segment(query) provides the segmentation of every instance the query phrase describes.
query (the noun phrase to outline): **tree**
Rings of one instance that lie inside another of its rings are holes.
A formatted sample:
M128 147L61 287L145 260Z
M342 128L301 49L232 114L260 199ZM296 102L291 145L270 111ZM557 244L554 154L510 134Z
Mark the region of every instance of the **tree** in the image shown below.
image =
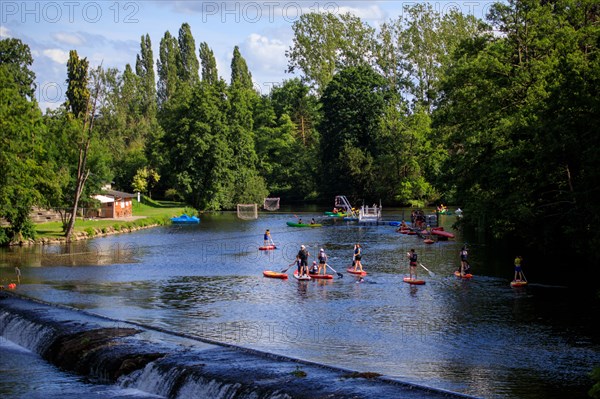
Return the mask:
M179 79L178 72L178 60L180 59L179 46L177 39L171 35L169 31L166 31L160 42L159 59L157 62L158 80L157 99L159 107L162 107L167 101L173 97L177 89Z
M369 66L349 67L337 74L327 87L322 98L323 119L320 126L321 140L320 146L323 163L323 186L332 190L326 195L333 195L346 192L355 198L365 198L375 195L376 172L374 168L374 160L376 156L376 139L380 134L380 122L386 102L386 81Z
M191 26L187 23L183 23L179 31L178 44L179 44L178 61L178 70L179 80L185 84L193 85L199 81L199 77L198 73L199 69L199 63L196 54L195 41L191 32Z
M156 115L156 111L157 107L156 100L157 95L154 68L154 62L150 36L147 34L141 37L141 51L136 57L136 74L140 80L140 86L141 112L148 118L154 118Z
M160 175L156 171L152 169L148 169L146 166L138 170L133 178L132 187L134 191L139 192L146 194L149 194L150 198L152 197L150 191L155 184L160 180Z
M35 73L29 69L33 62L29 46L21 42L21 40L13 38L0 40L0 65L5 69L6 77L10 76L14 83L14 87L18 92L21 97L34 101L34 94L36 87L35 82Z
M202 72L202 80L210 84L215 84L218 80L218 73L216 61L214 54L206 42L202 42L200 45L199 55L201 64Z
M55 172L56 166L44 150L46 141L50 139L47 134L38 105L33 96L35 74L29 69L33 61L29 47L17 39L0 39L0 170L0 217L5 218L10 225L7 229L0 228L0 244L5 244L10 241L21 241L27 238L34 238L35 230L29 218L32 205L46 205L50 199L60 195L60 190Z
M454 56L454 67L448 73L443 86L444 94L438 111L434 114L435 128L445 140L450 154L444 169L448 171L444 179L454 187L445 187L446 191L455 190L457 202L465 205L465 226L476 227L497 237L515 237L519 247L555 258L564 247L570 248L570 258L584 266L599 261L595 246L600 240L600 234L588 228L599 221L590 207L595 201L599 164L592 151L600 145L598 135L594 133L600 125L596 91L600 76L598 49L600 30L592 21L598 19L598 8L590 2L541 3L536 1L510 1L492 6L488 21L504 36L487 35L463 41ZM552 261L545 265L546 270L551 269Z
M76 50L71 50L69 53L69 59L67 63L67 79L66 104L66 108L72 113L75 118L82 119L87 118L86 112L89 111L88 106L90 94L88 87L88 71L89 63L86 58L80 59Z
M417 4L408 8L406 14L395 22L399 41L398 48L401 54L402 66L409 77L411 92L415 99L425 110L432 111L439 92L439 83L443 68L450 68L451 55L458 44L462 40L479 34L485 27L472 16L467 16L457 11L453 11L443 16L434 10L431 4Z
M65 229L65 236L69 242L71 240L80 200L82 196L86 182L90 175L91 171L88 165L88 156L92 147L94 119L96 111L97 100L100 94L100 80L96 81L94 91L93 102L90 102L89 91L82 89L83 83L88 81L87 62L80 62L75 51L71 51L72 57L69 68L68 81L69 88L73 88L72 94L68 102L73 113L79 117L82 121L82 129L76 145L78 154L77 166L77 170L75 178L75 187L70 216ZM85 109L81 110L83 98L86 98Z
M168 179L168 184L173 188L191 205L198 209L217 210L234 207L234 177L231 172L231 165L234 161L233 152L228 143L227 136L228 130L227 123L228 107L225 82L220 81L213 85L203 82L189 89L180 91L164 110L161 122L165 133L161 140L166 161L161 174Z
M310 89L307 85L303 84L299 78L284 81L282 85L274 87L271 91L270 97L272 101L274 110L279 119L286 113L295 125L296 131L296 135L305 147L314 146L318 141L318 133L316 129L319 119L319 106L317 98L313 95L309 93Z
M230 105L228 119L229 124L228 135L228 143L233 152L234 161L231 166L232 172L235 177L235 185L234 203L260 202L267 195L266 184L263 178L258 174L257 167L258 160L255 149L253 111L259 99L253 88L252 77L245 60L236 45L233 52L231 65L232 75L228 96Z
M371 64L374 47L374 29L365 24L357 17L349 13L338 16L331 13L310 13L302 15L293 25L294 35L293 44L286 53L288 60L288 72L292 73L299 69L303 74L303 79L307 82L321 95L336 72L344 68L364 64Z

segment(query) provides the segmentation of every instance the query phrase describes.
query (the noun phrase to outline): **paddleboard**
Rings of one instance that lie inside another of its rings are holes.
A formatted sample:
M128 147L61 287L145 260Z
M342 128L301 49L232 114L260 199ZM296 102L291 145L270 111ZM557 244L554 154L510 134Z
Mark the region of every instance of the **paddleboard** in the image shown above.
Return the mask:
M362 276L366 276L367 274L367 272L365 271L359 272L361 271L354 271L354 269L353 267L349 267L347 270L347 272L352 274Z
M285 273L278 272L267 270L268 271L263 271L264 278L265 277L282 279L287 279L288 277L289 276Z
M428 244L432 244L436 241L430 239L426 239L425 238L424 243Z
M311 277L309 276L298 276L298 271L296 270L293 275L295 279L302 281L307 280L311 280Z
M333 279L334 277L333 275L329 274L317 274L309 273L309 276L314 279Z
M527 281L519 280L514 280L510 282L511 287L521 287L527 285Z
M460 277L464 279L470 279L474 276L470 273L465 274L462 276L461 277L460 272L456 271L455 270L454 274L456 277Z
M261 246L257 249L262 250L272 250L276 249L276 246L274 245L270 245L266 246Z
M408 277L406 277L402 280L406 283L417 285L424 285L425 283L425 281L424 280L416 279Z

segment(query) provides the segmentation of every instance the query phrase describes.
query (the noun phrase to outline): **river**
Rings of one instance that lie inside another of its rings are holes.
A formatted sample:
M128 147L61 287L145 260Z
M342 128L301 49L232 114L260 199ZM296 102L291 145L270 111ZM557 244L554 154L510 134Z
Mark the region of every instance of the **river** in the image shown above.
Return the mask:
M17 294L85 310L91 313L316 362L362 371L380 373L405 381L489 399L584 398L592 383L589 374L594 366L600 366L600 341L594 325L599 313L598 301L577 290L532 279L527 287L516 289L510 287L513 253L498 257L498 252L475 241L468 243L474 279L464 281L451 275L458 265L458 253L465 240L461 237L428 245L416 237L397 233L392 225L366 226L327 219L323 228L289 228L285 222L295 220L292 213L262 213L257 220L243 221L231 213L204 215L199 225L161 227L74 243L71 247L58 246L0 249L0 281L14 279L14 267L19 266L22 275ZM262 270L283 270L291 263L301 244L308 246L313 261L321 247L329 254L329 264L341 275L332 280L303 282L263 278ZM0 380L0 392L6 397L27 397L26 389L36 393L43 381L27 384L30 376L13 371L35 363L19 352L25 361L8 366L0 361L3 370L12 370L10 384ZM415 286L402 283L407 271L406 252L414 247L426 269L419 267L419 276L426 280L426 285ZM353 245L358 242L363 246L363 267L369 273L362 283L345 271L351 262ZM258 251L264 229L270 229L277 251ZM406 214L401 211L384 212L385 220L399 220ZM0 344L0 359L15 353L13 346ZM441 218L446 230L450 230L454 216ZM302 220L321 217L321 213L301 213ZM91 389L81 380L81 395ZM113 397L133 395L119 390ZM101 397L110 397L112 390L106 388ZM56 379L68 378L55 369Z

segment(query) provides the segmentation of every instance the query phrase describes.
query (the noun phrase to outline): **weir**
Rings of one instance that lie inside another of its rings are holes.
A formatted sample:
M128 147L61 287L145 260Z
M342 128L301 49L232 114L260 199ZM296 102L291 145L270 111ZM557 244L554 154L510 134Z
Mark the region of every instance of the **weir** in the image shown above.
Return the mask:
M0 292L0 336L36 353L49 362L64 370L84 375L94 382L119 385L124 388L132 388L169 398L270 399L297 398L392 398L397 399L474 398L470 396L407 383L372 373L362 373L207 340L133 323L97 316L82 311L23 298L12 293Z

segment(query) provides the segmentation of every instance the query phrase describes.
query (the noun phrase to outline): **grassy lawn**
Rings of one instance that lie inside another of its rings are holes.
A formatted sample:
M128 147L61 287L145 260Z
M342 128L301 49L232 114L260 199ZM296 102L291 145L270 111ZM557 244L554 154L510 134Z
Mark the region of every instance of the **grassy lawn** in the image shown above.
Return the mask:
M174 216L178 216L182 214L186 208L184 204L175 202L165 201L161 201L145 200L148 204L133 202L133 216L143 216L147 218L158 219L169 219ZM93 219L95 220L84 220L81 218L77 218L75 225L76 232L92 229L99 229L120 226L130 223L136 224L136 222L130 222L115 220ZM36 233L39 238L58 238L63 237L62 222L57 221L42 223L36 225Z

